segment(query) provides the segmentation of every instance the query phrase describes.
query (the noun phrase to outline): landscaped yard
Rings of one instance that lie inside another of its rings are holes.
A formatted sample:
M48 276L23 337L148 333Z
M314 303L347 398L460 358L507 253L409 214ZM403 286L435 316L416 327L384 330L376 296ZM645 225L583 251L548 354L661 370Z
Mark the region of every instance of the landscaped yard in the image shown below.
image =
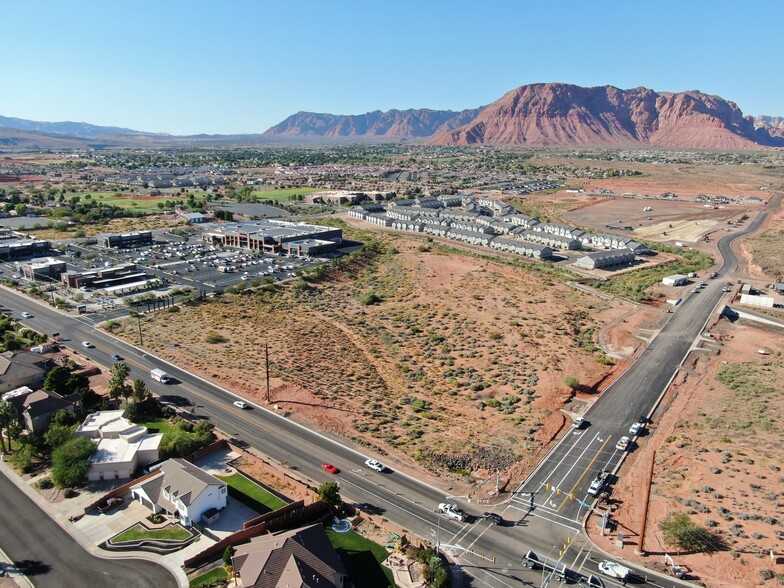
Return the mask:
M197 588L203 586L208 586L218 581L224 581L228 579L228 575L224 567L218 567L193 579L189 583L190 588Z
M160 419L162 420L149 421L138 423L141 425L147 427L149 433L162 433L164 434L175 430L175 427L173 426L166 420Z
M339 533L327 528L327 534L333 547L338 551L347 568L347 572L357 588L376 588L386 586L395 586L392 571L382 565L389 554L384 547L365 538L353 531L346 533Z
M287 503L243 475L238 472L229 476L215 476L226 482L229 487L229 494L247 506L255 510L261 514L272 511L287 505Z
M149 529L138 523L111 539L112 543L135 541L150 539L186 540L191 536L190 532L178 524L170 525L166 527L158 529Z

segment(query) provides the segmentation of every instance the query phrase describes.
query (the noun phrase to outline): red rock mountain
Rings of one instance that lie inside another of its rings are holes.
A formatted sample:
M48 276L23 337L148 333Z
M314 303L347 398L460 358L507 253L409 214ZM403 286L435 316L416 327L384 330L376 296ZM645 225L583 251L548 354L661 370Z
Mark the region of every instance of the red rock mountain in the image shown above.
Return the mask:
M434 144L459 145L479 144L541 146L580 145L629 145L640 144L682 148L745 149L783 144L764 129L756 129L752 117L745 117L735 103L696 91L676 93L660 93L644 88L623 90L610 86L588 88L558 83L526 85L511 91L483 110L474 120L460 128L439 133L430 142Z
M331 138L354 137L382 137L390 139L417 138L429 137L442 131L453 129L463 125L475 119L481 108L458 112L423 109L376 111L360 115L338 115L303 112L296 113L266 131L263 136L297 137L308 138L318 137Z
M674 93L659 93L644 87L624 90L609 86L587 88L568 84L549 83L522 86L509 92L487 107L458 112L427 110L394 110L346 116L301 112L293 115L264 133L264 138L380 140L427 139L430 144L455 145L485 144L507 146L624 146L645 145L681 148L726 149L751 149L769 146L784 146L784 126L778 117L745 117L737 105L720 97L693 91Z

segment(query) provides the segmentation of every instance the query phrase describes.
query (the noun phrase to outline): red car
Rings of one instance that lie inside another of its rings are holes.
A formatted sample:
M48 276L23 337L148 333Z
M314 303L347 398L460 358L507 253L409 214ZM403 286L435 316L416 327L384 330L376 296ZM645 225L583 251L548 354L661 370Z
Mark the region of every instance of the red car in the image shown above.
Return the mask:
M321 467L327 472L332 474L336 474L340 471L338 468L331 464L327 462L324 462Z

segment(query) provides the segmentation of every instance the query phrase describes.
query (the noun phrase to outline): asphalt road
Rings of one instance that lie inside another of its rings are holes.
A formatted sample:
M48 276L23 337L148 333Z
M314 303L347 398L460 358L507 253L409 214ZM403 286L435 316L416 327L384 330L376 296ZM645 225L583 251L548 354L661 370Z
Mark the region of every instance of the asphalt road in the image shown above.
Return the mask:
M29 578L37 588L64 588L89 586L93 588L148 588L152 586L165 588L178 586L174 576L165 568L155 563L137 559L105 559L96 557L85 550L4 475L0 474L0 494L4 498L0 511L0 542L4 551L14 561L17 568Z
M448 499L448 491L434 488L399 472L376 473L363 467L365 456L344 444L348 441L313 432L260 406L243 412L230 404L238 397L183 370L156 360L142 351L118 341L97 329L87 319L67 316L6 289L0 289L0 303L13 310L15 319L26 309L35 317L20 321L46 333L59 332L71 348L109 367L111 353L121 354L131 368L131 378L143 377L152 391L160 395L179 396L194 404L194 415L208 417L219 428L320 483L332 479L339 480L343 497L373 505L380 513L397 524L435 542L459 558L462 570L472 578L471 585L496 587L538 584L545 579L541 570L530 571L522 566L522 556L530 549L557 557L563 551L563 560L574 571L582 575L591 574L601 557L579 534L577 521L585 508L574 499L564 500L564 490L570 490L575 498L585 497L592 475L604 468L612 468L622 455L613 449L617 439L640 414L647 414L686 353L720 296L723 279L713 281L702 293L690 295L633 366L597 402L587 416L592 425L575 434L571 430L521 486L511 502L499 508L508 523L497 527L474 517L461 524L434 513L435 505ZM729 241L756 228L763 220L759 216L744 232L726 237L718 244L730 271L737 266ZM177 382L168 386L149 380L149 370L155 367L165 369ZM319 467L323 461L329 461L342 470L336 477L326 473ZM476 516L483 510L456 499ZM79 343L89 339L97 348L85 350ZM643 569L637 581L646 584ZM553 484L551 491L542 490L547 482Z

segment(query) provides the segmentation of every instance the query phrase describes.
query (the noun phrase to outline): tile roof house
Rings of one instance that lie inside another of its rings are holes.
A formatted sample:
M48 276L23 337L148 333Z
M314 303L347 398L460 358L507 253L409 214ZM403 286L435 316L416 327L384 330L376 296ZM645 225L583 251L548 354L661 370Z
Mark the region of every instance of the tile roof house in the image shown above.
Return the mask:
M190 463L180 458L173 458L164 462L158 470L159 475L148 479L138 485L131 488L132 497L152 509L156 513L163 511L178 517L183 525L189 526L194 522L199 522L204 514L213 509L220 511L227 506L227 484Z
M0 394L24 386L35 388L42 384L49 368L49 362L39 354L23 351L7 351L0 354Z
M233 568L242 581L242 586L249 588L305 587L312 588L341 588L349 583L345 570L322 525L315 524L308 527L286 531L281 533L254 537L249 543L237 546L232 560Z

